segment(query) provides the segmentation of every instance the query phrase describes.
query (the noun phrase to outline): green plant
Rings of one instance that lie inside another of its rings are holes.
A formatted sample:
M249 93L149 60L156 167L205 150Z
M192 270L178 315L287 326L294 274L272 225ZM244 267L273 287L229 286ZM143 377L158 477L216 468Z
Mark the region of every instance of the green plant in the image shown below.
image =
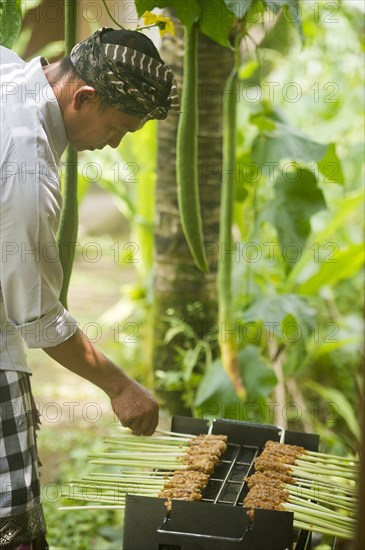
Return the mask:
M236 121L238 70L240 62L240 55L239 51L240 41L238 35L235 57L235 65L226 83L226 90L227 98L224 105L223 162L226 173L226 181L222 182L219 243L224 244L230 251L233 247L233 240L232 233L235 187L236 141ZM220 261L218 265L217 280L219 314L218 323L220 331L219 337L222 365L230 379L237 394L242 399L246 399L246 391L242 383L237 356L237 350L234 326L234 319L232 294L232 264L233 260L230 255L224 262Z
M178 124L176 161L177 165L177 185L179 206L182 225L186 239L197 266L203 271L209 271L203 243L203 232L200 208L199 185L197 161L198 157L198 97L197 78L198 26L193 22L189 27L185 25L184 85L183 85L181 111Z
M11 48L16 40L20 31L22 19L22 4L21 0L3 0L0 5L0 45Z
M67 308L67 294L72 271L76 243L77 239L78 223L77 182L77 163L78 153L68 144L66 154L65 175L63 195L63 203L57 237L60 258L63 274L63 281L60 298L61 303ZM78 1L70 2L65 0L65 55L69 55L76 42L77 16Z
M176 315L175 311L168 310L166 320L169 326L165 336L165 343L173 346L176 353L176 361L178 368L168 371L158 370L155 372L157 388L162 388L166 390L182 392L182 398L186 406L194 412L195 393L203 377L205 371L209 369L212 363L212 349L216 344L217 340L217 336L214 330L207 334L204 339L200 338L188 322L186 322ZM191 317L198 318L202 313L201 306L198 302L190 305L188 309ZM181 339L185 343L181 346Z

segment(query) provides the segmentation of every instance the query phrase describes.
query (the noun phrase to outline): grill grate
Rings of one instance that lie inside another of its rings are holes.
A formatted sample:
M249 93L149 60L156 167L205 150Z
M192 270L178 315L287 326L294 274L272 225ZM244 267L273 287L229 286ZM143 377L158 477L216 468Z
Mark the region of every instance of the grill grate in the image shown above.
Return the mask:
M218 465L203 492L203 501L217 504L234 505L242 505L243 496L246 484L245 477L249 475L253 467L253 463L259 452L259 448L255 447L229 443L227 450L222 457Z

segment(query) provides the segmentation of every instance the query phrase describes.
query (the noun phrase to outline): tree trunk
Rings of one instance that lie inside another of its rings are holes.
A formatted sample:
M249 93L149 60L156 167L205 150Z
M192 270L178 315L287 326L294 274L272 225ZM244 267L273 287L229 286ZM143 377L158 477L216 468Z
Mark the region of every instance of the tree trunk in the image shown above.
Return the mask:
M210 328L217 325L217 301L216 278L218 255L219 217L222 170L222 119L225 83L233 64L233 52L219 45L201 33L199 39L199 180L205 245L210 269L209 274L204 274L196 268L181 228L178 209L176 179L176 140L178 117L173 115L158 124L158 151L155 232L154 311L154 351L153 356L154 370L179 370L181 362L175 349L176 344L184 348L188 347L187 339L180 335L169 344L164 344L164 336L169 325L164 319L168 310L188 323L203 340ZM180 25L176 25L176 37L164 39L161 56L175 73L180 95L182 90L183 68L183 30ZM160 396L172 414L191 414L190 409L181 401L181 392L160 391Z

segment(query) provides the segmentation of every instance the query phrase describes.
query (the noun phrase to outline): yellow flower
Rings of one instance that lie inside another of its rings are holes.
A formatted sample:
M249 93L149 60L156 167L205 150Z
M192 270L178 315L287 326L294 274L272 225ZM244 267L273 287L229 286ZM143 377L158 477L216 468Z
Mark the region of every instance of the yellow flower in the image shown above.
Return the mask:
M170 18L158 15L155 14L149 11L145 11L143 15L145 25L154 25L159 27L160 33L163 37L166 33L170 33L173 37L175 34L175 30L173 21Z
M163 36L167 33L169 33L173 36L175 35L175 31L174 24L172 20L166 17L160 16L157 17L156 25L159 27L161 36Z
M149 11L145 11L143 15L145 25L154 25L156 22L158 16L155 14Z

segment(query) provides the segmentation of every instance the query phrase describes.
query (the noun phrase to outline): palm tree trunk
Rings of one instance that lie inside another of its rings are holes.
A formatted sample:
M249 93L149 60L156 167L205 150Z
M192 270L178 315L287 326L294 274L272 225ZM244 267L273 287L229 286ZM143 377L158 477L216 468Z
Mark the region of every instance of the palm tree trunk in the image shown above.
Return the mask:
M153 360L154 370L179 370L179 361L175 346L187 347L187 343L181 335L170 344L164 344L164 336L169 325L164 319L168 310L188 323L203 340L211 327L217 325L217 302L216 275L219 252L218 247L220 198L222 175L222 119L224 96L224 86L233 64L233 55L230 50L219 45L201 33L199 39L199 181L205 245L210 269L208 274L201 273L196 267L184 237L179 218L176 183L176 140L178 116L171 115L164 121L159 123L158 140L159 145L157 171L155 237L154 304L154 343ZM176 25L176 36L164 40L161 56L175 73L179 89L182 90L183 68L183 31L180 25ZM191 412L182 402L181 393L160 391L160 396L164 399L166 407L174 414L190 414Z

